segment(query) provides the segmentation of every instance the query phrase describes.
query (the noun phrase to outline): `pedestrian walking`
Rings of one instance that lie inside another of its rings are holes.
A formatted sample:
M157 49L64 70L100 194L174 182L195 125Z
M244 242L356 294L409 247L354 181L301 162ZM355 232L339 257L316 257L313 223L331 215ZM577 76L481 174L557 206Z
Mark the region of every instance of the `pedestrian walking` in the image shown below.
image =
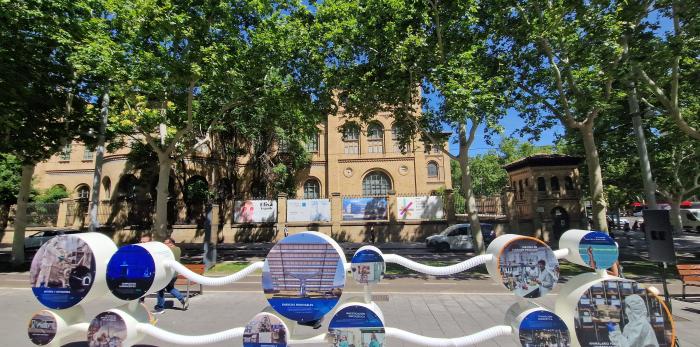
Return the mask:
M375 230L374 229L374 225L371 225L370 228L370 240L372 244L374 244L376 240Z
M189 298L185 298L175 287L175 283L177 279L177 273L175 273L174 276L165 288L161 289L157 294L157 302L153 313L158 314L162 313L164 309L165 303L165 292L167 291L172 295L180 302L182 306L182 310L187 310L189 306ZM176 262L180 262L181 254L181 249L177 246L176 246L174 241L171 237L165 238L164 244L168 246L173 253Z
M289 234L288 233L288 228L285 224L284 231L284 235L285 239Z

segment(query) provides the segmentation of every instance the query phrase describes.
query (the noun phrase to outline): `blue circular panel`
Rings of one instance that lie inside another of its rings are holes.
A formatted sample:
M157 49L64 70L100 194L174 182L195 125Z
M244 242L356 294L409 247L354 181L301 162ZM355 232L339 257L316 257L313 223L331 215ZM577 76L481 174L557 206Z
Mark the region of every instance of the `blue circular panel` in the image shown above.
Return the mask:
M370 249L364 249L356 252L351 261L351 269L353 277L358 283L365 284L376 284L383 278L385 271L385 263L382 255L375 251Z
M44 306L54 309L65 309L76 305L90 292L95 276L95 260L91 249L88 244L78 237L70 235L62 235L52 238L39 249L33 259L30 270L30 282L34 295Z
M521 321L519 329L519 339L522 346L570 346L570 338L568 329L565 323L555 314L549 311L539 310L530 313Z
M383 323L376 313L364 306L358 305L351 305L343 308L334 315L329 325L329 335L334 346L340 347L351 346L358 346L379 347L384 346L385 340L385 331Z
M276 316L269 313L263 312L258 314L246 325L243 337L243 347L286 347L289 333L285 324Z
M601 232L594 231L586 234L579 243L579 253L584 262L590 267L596 269L607 269L613 266L618 258L618 248L613 239L608 235Z
M145 248L137 245L127 245L120 248L111 258L108 264L106 277L108 286L111 292L117 297L124 300L132 300L137 299L147 294L154 280L155 270L155 264L153 258Z
M345 280L345 274L344 263L338 250L327 240L311 233L301 233L287 237L276 244L270 251L265 261L262 277L262 286L267 299L273 309L286 318L300 322L311 322L319 319L332 310L337 303L343 291Z

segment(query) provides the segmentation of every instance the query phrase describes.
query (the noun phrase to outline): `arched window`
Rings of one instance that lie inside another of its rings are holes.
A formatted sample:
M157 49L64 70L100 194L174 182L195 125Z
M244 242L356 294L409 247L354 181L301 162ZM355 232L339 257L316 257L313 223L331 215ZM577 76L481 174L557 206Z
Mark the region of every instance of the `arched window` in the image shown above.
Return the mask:
M554 176L556 177L551 177L550 181L550 185L552 192L558 192L560 191L560 187L558 177Z
M439 167L437 163L433 161L430 161L427 165L427 173L428 177L435 178L437 178L439 175Z
M137 186L139 183L138 179L134 175L128 174L123 176L122 176L117 185L116 192L117 190L117 199L130 201L136 198L137 192Z
M320 183L315 179L308 179L304 184L304 199L316 199L320 198Z
M363 195L369 196L376 195L387 195L391 187L391 182L389 178L385 173L378 171L374 171L365 176L363 183Z
M568 176L567 176L564 178L565 190L569 191L570 190L574 190L574 186L572 177Z
M111 179L108 177L104 177L102 181L103 188L105 192L105 195L104 199L108 199L107 200L111 198Z
M345 126L343 130L344 152L346 154L359 154L359 128L355 123L350 123Z
M381 124L375 122L368 125L367 129L368 143L368 153L383 153L383 134L384 130Z
M89 200L90 190L89 186L85 185L81 185L76 188L76 198L83 200Z
M540 192L545 192L546 190L546 182L544 177L538 177L537 180L537 190Z

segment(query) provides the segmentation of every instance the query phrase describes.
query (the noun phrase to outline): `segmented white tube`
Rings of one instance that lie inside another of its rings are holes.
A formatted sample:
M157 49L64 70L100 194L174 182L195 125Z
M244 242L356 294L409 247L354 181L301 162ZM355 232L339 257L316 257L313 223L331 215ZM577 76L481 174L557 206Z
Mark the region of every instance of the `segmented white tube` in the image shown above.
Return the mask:
M145 323L141 323L136 327L140 332L165 342L182 345L202 345L215 343L240 338L244 335L245 327L239 327L211 334L195 336L176 334Z
M81 323L78 323L67 326L65 330L60 334L65 337L73 334L80 333L85 333L87 332L89 327L89 323L85 322Z
M310 338L297 340L289 340L288 343L289 346L304 344L315 344L324 343L328 342L326 340L327 334L324 333Z
M182 275L192 281L203 285L212 286L220 286L230 284L240 280L257 270L263 268L264 262L260 261L251 264L245 268L239 271L234 274L222 277L211 277L203 276L193 272L178 262L174 261L168 261L165 266L169 266Z
M439 267L425 265L395 254L385 254L384 257L386 263L395 263L405 267L425 274L439 276L449 275L465 271L476 266L483 264L491 260L493 256L489 254L480 255L454 265Z
M399 329L389 327L385 328L386 336L396 338L406 342L414 343L422 346L441 347L455 347L475 345L494 338L500 336L508 335L512 334L512 328L509 326L505 326L495 326L471 335L455 338L433 338L415 334Z
M564 248L562 249L554 250L553 252L557 259L561 259L567 257L569 254L570 250L568 248Z

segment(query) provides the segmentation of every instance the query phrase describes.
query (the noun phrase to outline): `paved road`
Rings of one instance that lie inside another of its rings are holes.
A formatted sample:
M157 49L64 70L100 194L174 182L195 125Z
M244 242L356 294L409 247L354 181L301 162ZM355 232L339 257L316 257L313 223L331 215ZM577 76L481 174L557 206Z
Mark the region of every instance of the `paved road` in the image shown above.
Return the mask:
M375 291L375 299L383 312L387 325L427 336L440 337L456 337L470 334L495 325L503 324L506 310L518 300L487 278L472 278L468 281L457 279L442 279L403 278L382 281ZM171 309L159 317L158 327L182 334L205 334L245 325L252 316L268 306L260 290L260 275L248 277L241 282L224 287L206 288L204 295L192 298L190 310L182 311ZM5 314L0 315L0 333L4 346L26 346L26 323L31 314L42 308L28 288L27 273L0 274L0 303ZM700 304L685 304L674 300L674 306L677 317L677 330L683 346L700 347L700 332L697 328L700 323ZM342 301L360 301L363 293L360 287L349 281L343 296ZM107 300L99 300L86 306L87 317L92 317L101 311L112 307ZM482 346L518 346L514 338L505 336L495 339ZM317 331L303 326L295 331L295 338L313 336L326 331L325 325ZM552 308L557 295L556 290L545 298L536 300L541 305ZM148 338L142 342L148 346L167 346L156 340ZM414 346L397 340L388 340L387 346ZM241 346L239 341L210 345L215 346ZM85 343L69 343L70 347L86 347ZM146 303L151 306L155 299L149 298ZM80 340L78 335L73 341Z

